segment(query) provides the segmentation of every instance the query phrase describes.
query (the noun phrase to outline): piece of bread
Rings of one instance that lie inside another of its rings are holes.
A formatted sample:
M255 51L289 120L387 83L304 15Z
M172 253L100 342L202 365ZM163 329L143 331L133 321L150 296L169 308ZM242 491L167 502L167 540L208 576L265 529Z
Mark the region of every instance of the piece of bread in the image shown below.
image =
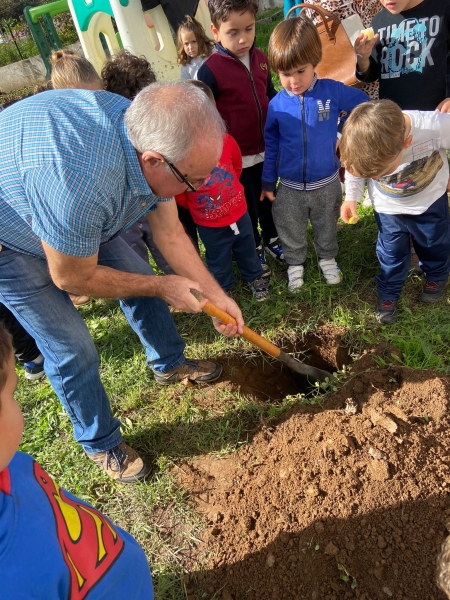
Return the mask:
M373 28L371 27L361 31L361 34L366 36L367 37L367 41L371 41L373 38L375 34Z

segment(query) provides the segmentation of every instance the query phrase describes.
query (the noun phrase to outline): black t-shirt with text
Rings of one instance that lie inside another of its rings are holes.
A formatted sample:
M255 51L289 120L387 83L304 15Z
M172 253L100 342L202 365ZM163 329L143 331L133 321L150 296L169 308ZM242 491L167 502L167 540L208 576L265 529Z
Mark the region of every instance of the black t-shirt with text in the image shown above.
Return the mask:
M368 71L364 77L359 77L360 81L369 82L379 80L379 97L394 100L402 109L413 110L435 110L437 106L446 96L446 79L449 72L450 32L450 0L424 0L420 4L397 15L393 15L385 8L373 18L371 26L380 37L373 50Z

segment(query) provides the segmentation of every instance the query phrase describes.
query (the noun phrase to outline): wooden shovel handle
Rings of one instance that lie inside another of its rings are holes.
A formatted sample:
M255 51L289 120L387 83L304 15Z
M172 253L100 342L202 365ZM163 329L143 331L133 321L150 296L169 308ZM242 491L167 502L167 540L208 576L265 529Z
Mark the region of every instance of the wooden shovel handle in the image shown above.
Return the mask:
M278 347L259 335L254 331L246 326L244 326L244 330L242 336L247 340L274 358L278 358L281 351ZM205 305L202 310L210 316L218 319L223 323L236 325L235 319L230 315L209 301Z
M295 359L267 340L259 335L248 327L244 326L244 330L242 336L254 345L273 357L285 364L293 371L307 377L320 381L324 381L332 377L331 373L305 364ZM223 323L236 325L236 320L230 315L209 301L208 300L202 310L211 317L218 319ZM191 293L195 296L198 301L202 301L202 294L196 290L191 290Z

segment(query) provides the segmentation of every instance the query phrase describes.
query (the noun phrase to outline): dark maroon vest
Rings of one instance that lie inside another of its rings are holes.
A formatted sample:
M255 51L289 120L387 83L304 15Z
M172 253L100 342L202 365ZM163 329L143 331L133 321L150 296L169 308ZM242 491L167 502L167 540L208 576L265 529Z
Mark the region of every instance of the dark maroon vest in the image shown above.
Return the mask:
M250 73L240 60L219 51L212 54L206 62L216 81L219 94L216 100L217 108L227 126L227 132L234 137L238 144L243 156L253 155L264 151L264 129L269 101L267 94L269 67L266 55L256 47L250 50Z

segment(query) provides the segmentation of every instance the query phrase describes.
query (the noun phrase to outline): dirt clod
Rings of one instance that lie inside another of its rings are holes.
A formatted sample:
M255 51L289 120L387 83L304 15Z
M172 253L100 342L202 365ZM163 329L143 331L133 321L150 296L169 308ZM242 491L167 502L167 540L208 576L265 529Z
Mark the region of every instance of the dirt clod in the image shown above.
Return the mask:
M331 556L337 556L339 553L339 548L336 546L330 541L325 548L324 553Z
M345 409L346 414L351 415L355 415L358 411L358 405L356 401L352 398L351 397L346 399L345 404Z
M270 551L266 559L266 564L268 568L272 568L275 564L275 558L274 556Z
M369 455L378 460L387 460L387 456L384 452L379 450L372 447L370 447L368 451Z
M390 418L386 416L381 414L375 409L370 409L370 418L372 423L376 426L378 425L384 428L391 433L395 433L397 430L397 424Z

